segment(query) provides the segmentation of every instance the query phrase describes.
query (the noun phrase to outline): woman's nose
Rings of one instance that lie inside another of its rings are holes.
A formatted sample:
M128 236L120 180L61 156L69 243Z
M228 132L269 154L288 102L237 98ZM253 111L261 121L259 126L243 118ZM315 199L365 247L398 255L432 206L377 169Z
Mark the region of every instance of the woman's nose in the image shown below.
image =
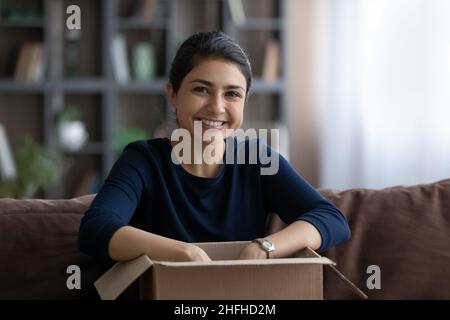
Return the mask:
M221 94L217 94L212 96L211 95L211 99L208 104L207 109L209 111L216 114L220 114L225 112L225 102Z

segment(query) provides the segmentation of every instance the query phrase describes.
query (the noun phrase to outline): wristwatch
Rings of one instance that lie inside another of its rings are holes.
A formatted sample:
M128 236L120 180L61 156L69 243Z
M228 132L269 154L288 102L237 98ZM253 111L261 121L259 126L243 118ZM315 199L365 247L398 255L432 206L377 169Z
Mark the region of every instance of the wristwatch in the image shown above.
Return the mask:
M262 238L259 238L252 241L253 242L257 242L264 251L266 251L267 255L267 259L270 259L270 253L275 250L275 248L274 244L270 241L266 239Z

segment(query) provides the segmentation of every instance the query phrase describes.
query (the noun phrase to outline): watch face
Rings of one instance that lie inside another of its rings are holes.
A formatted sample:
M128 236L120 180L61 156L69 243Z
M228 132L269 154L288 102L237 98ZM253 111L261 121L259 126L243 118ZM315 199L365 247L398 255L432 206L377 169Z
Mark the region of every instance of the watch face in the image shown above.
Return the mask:
M272 244L268 241L266 240L262 242L263 247L268 250L271 249Z

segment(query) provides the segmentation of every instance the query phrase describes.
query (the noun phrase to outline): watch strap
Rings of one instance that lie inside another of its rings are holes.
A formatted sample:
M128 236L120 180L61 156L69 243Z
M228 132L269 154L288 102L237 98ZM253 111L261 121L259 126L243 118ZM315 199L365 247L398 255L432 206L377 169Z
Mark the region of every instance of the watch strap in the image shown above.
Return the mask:
M255 239L251 242L255 242L259 244L260 248L266 252L267 258L267 259L271 259L271 254L270 254L273 249L272 250L268 250L263 244L264 241L267 241L271 243L269 240L261 238L256 238L258 239ZM273 244L272 245L273 247Z

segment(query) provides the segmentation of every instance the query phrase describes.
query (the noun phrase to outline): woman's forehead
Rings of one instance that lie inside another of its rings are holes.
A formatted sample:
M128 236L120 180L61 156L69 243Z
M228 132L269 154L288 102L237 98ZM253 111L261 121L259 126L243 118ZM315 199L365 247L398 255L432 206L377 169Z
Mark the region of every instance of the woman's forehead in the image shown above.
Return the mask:
M244 76L239 68L235 63L224 60L214 59L208 59L200 63L189 72L186 77L187 82L191 82L199 79L207 81L215 85L232 85L246 87L246 80Z

